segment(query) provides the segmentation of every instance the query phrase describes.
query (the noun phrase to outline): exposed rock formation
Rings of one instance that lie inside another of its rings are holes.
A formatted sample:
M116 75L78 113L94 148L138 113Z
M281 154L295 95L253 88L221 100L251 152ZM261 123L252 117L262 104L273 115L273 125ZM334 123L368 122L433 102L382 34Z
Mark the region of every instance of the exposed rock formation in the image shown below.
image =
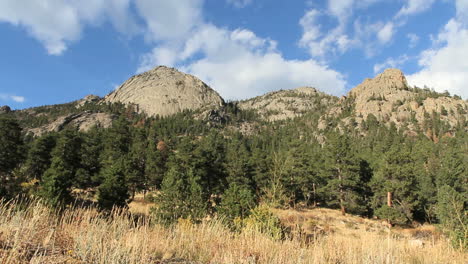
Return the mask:
M300 116L306 112L315 110L320 106L329 106L336 102L336 98L325 94L311 87L300 87L292 90L284 90L267 93L267 94L243 101L239 102L239 108L246 110L257 110L261 116L270 121L283 120Z
M362 83L351 90L346 97L342 98L337 105L329 111L329 114L336 116L342 114L345 109L344 104L352 105L354 111L353 118L359 123L366 119L370 114L374 115L378 120L387 123L394 122L398 127L407 122L422 124L426 118L430 117L433 113L440 115L440 119L446 122L452 127L465 120L468 119L468 106L467 102L458 98L434 92L428 89L412 88L408 86L406 79L402 72L397 69L387 69L373 79L367 79ZM349 118L343 120L346 124L349 120Z
M194 76L182 73L175 69L161 66L150 71L134 76L121 85L119 88L105 97L104 101L112 103L119 102L126 104L133 104L138 105L138 110L152 116L158 115L162 116L166 116L180 112L184 110L195 110L201 108L216 108L224 104L223 100L216 92L203 82Z
M72 127L84 132L88 131L90 129L95 126L98 127L107 128L111 126L113 120L113 116L107 113L98 113L82 112L82 113L63 116L59 117L54 121L46 125L36 128L29 129L28 132L33 134L35 136L40 136L45 133L50 132L58 132L62 130L66 127Z
M6 106L1 106L0 109L0 114L2 114L11 112L11 108L9 106L5 105Z
M83 99L76 101L76 107L79 108L87 104L88 103L92 103L97 102L102 99L101 98L101 97L94 95L91 94L84 97Z

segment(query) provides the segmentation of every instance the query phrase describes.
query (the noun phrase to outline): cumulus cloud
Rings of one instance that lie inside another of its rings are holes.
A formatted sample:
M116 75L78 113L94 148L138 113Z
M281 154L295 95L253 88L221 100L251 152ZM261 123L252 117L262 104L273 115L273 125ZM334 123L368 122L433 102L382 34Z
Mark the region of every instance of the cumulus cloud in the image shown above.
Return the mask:
M25 101L25 97L21 96L17 96L13 95L11 96L10 96L12 100L16 102L21 103Z
M464 26L468 26L468 0L455 0L457 16L459 22L463 24Z
M361 48L367 57L372 57L385 45L391 41L394 35L394 26L391 22L383 23L382 21L378 21L374 23L364 23L358 19L354 23L354 38L353 42L355 46Z
M299 43L300 46L307 49L311 56L323 59L330 54L340 54L345 52L349 49L353 42L345 33L345 24L341 22L338 26L330 30L326 33L322 32L320 24L318 20L323 14L319 11L315 9L311 9L300 19L299 23L303 29L303 33ZM341 13L340 8L332 12Z
M0 94L0 99L4 101L13 101L19 103L23 103L25 101L25 97L16 95L4 94Z
M407 16L416 14L421 13L429 9L435 1L436 0L406 0L406 4L400 9L396 16L397 17Z
M227 3L232 5L237 8L243 8L251 4L252 4L253 0L227 0Z
M137 0L137 7L148 26L149 37L155 44L154 48L143 56L137 72L146 71L160 64L177 67L185 72L190 73L200 78L214 88L224 97L228 99L243 99L262 94L274 90L294 88L300 86L313 86L324 91L338 95L343 93L347 83L341 74L314 60L287 60L277 49L277 42L271 39L260 37L250 30L243 28L233 29L222 28L204 21L202 10L203 1L161 1ZM164 4L152 6L154 2L164 2ZM172 16L165 17L165 13Z
M179 66L182 71L193 74L206 82L214 88L224 97L230 99L243 99L262 94L273 90L286 89L307 85L338 95L344 92L346 82L341 74L313 60L286 60L276 48L276 41L259 37L251 31L246 29L231 30L219 28L211 24L203 24L198 26L196 31L187 38L183 47L179 50L173 47L170 53L174 55L175 66ZM143 61L139 71L148 70L161 62L161 56L152 51Z
M299 42L299 46L306 48L311 56L322 60L326 60L328 56L340 55L352 49L362 49L368 57L373 56L378 47L381 47L391 42L397 30L397 26L392 20L385 22L379 21L362 23L360 18L354 18L353 13L357 10L363 9L383 0L364 0L360 1L354 0L329 0L326 10L311 9L306 12L299 22L303 30L302 36ZM322 28L320 19L324 16L329 16L337 21L336 27L330 28Z
M401 66L405 63L406 63L410 58L405 54L395 58L388 58L385 62L381 63L375 64L373 69L374 71L374 73L378 73L387 68L397 68Z
M342 23L349 18L349 17L352 13L351 10L353 10L353 6L355 2L354 0L329 0L328 3L328 11L334 16L339 19L341 24Z
M69 43L76 41L81 37L82 30L85 25L96 25L101 23L105 20L110 20L119 31L129 33L137 29L136 24L133 19L128 10L129 0L72 0L68 1L56 0L44 0L40 1L30 0L4 0L0 2L0 22L4 22L24 28L29 34L43 44L49 54L54 55L60 55L66 50Z
M416 85L422 87L426 85L433 88L437 91L442 92L446 90L453 94L460 95L466 99L468 96L468 61L460 58L468 58L468 28L462 26L464 25L455 19L451 19L440 32L434 42L434 47L423 51L420 55L418 64L422 67L420 71L408 76L408 82L412 85Z
M207 38L201 38L197 43L197 48L191 47L193 54L201 53L204 57L182 68L184 70L202 78L218 90L222 95L232 99L244 99L274 90L287 89L306 85L316 87L324 91L337 95L343 93L346 83L343 76L339 73L313 60L287 60L275 48L275 42L257 37L254 33L247 30L238 30L232 31L209 26L200 33L201 36L211 36ZM243 38L239 39L239 34L243 34ZM211 45L213 40L216 45Z
M179 0L175 1L167 0L136 0L135 4L139 13L144 20L147 26L147 37L153 41L182 41L197 25L201 23L202 17L202 0Z
M394 34L394 26L392 22L388 22L378 31L377 36L379 41L383 44L388 43L392 38Z

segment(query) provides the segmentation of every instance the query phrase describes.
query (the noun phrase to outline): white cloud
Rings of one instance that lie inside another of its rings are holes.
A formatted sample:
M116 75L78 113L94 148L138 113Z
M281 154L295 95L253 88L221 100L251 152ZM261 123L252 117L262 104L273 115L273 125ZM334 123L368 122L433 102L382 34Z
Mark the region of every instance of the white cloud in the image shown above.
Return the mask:
M422 68L420 71L408 76L408 80L411 85L416 85L421 87L425 85L433 88L437 91L442 92L446 90L453 94L457 94L468 99L468 60L460 58L468 58L468 29L455 19L451 19L445 26L443 30L439 33L434 43L434 47L426 50L420 54L419 64Z
M407 37L409 40L409 46L410 48L414 48L418 43L420 38L419 37L419 36L413 33L409 33L408 35L407 33Z
M392 22L388 22L378 31L377 36L379 41L383 44L388 43L392 38L394 34L394 26Z
M322 30L320 23L318 20L322 13L315 9L311 9L300 19L299 23L304 31L298 45L302 47L307 48L309 53L314 57L318 57L322 59L330 54L344 53L352 46L353 42L345 33L345 24L340 23L337 27L328 31L326 35ZM342 11L336 6L334 12L338 14Z
M0 94L0 99L4 101L13 101L19 103L23 103L25 101L25 97L16 95L2 94Z
M17 96L13 95L11 96L10 96L12 100L16 102L21 103L25 101L25 97L21 96Z
M367 57L371 57L375 55L382 47L392 40L394 33L393 24L390 22L384 23L380 21L373 23L362 23L359 19L354 22L354 37L353 44L358 47L362 49Z
M136 25L128 10L129 0L71 0L67 1L57 0L44 0L40 1L30 0L2 0L0 3L0 22L6 22L14 25L23 27L29 34L43 44L49 54L54 55L60 55L66 50L69 43L76 41L80 38L84 26L88 24L95 25L103 22L104 20L109 19L119 31L127 33L136 30Z
M237 8L243 8L251 4L252 4L253 0L227 0L227 3L232 5Z
M340 23L344 23L352 13L353 7L355 1L353 0L329 0L328 3L328 9L331 14L337 18L340 22Z
M354 0L328 0L327 10L323 11L315 9L308 10L299 22L303 30L302 36L299 42L299 46L306 48L311 56L325 61L329 55L340 55L352 49L362 49L368 57L373 56L378 48L391 42L395 34L397 27L394 22L390 21L385 23L381 21L360 23L361 18L354 19L353 15L356 10L364 9L383 0L364 0L360 1ZM337 25L332 28L323 28L320 20L325 14L337 20ZM355 22L350 26L352 18Z
M155 41L168 41L166 40L177 41L182 40L193 30L195 26L201 23L202 19L202 9L203 0L151 0L136 0L136 6L139 13L145 21L147 26L148 39Z
M397 68L401 66L405 63L406 63L410 58L405 54L395 58L389 58L384 62L379 64L375 64L373 69L374 71L374 73L378 73L387 68Z
M228 98L245 98L273 90L292 88L296 86L310 85L334 94L344 93L346 82L341 74L314 60L288 60L276 49L277 43L273 40L259 36L247 29L228 29L209 24L204 21L202 9L204 0L180 0L176 1L162 0L41 0L1 0L0 5L0 22L5 22L24 28L28 34L43 44L49 54L56 55L63 54L71 43L79 40L85 27L90 26L98 26L107 21L113 24L118 31L128 34L145 33L146 40L154 45L153 49L141 57L139 72L161 64L179 67L204 79ZM330 37L319 43L320 50L325 50L328 43L332 43L337 51L342 52L348 48L350 40L344 33L344 28L338 26ZM339 17L346 14L346 7L339 7L339 0L330 6L330 11L341 21ZM253 0L227 0L235 6L242 7L251 4ZM22 96L1 96L3 100L25 101ZM139 15L145 24L144 30L136 22L133 11Z
M466 26L468 26L468 0L455 0L458 21Z
M228 99L242 99L262 94L269 91L291 88L308 85L338 95L344 92L346 82L341 74L314 60L286 60L276 48L277 44L274 40L260 37L248 29L239 29L231 30L206 23L199 19L198 23L192 24L190 30L185 31L185 35L177 36L177 45L172 45L175 39L171 38L158 42L153 51L143 56L138 72L149 69L164 62L177 67L202 79L215 89L224 97ZM152 33L158 36L158 29Z
M343 76L339 73L313 60L287 60L279 52L274 49L275 43L265 39L260 39L251 32L249 40L244 39L240 42L236 37L239 32L247 32L244 30L229 31L211 26L206 26L195 38L202 36L197 42L198 48L190 47L194 54L201 53L204 57L182 68L182 69L199 77L211 85L227 98L234 99L240 99L247 98L275 90L292 88L306 85L315 87L323 91L338 95L343 93L346 83Z
M182 51L173 53L179 54L178 61L182 65L181 70L191 73L205 81L213 87L223 96L230 99L241 99L250 97L274 90L293 88L298 86L309 85L334 94L341 94L344 90L346 83L342 75L312 60L301 61L297 60L286 60L276 49L276 43L271 40L259 38L251 31L244 29L239 29L232 31L218 28L212 25L202 25L186 42ZM158 64L161 58L155 55L153 63L146 61L145 67L139 70L148 69ZM196 55L202 58L192 62L184 63Z
M421 13L429 9L435 1L436 0L406 0L406 4L400 9L396 16L397 17L407 16L416 14Z

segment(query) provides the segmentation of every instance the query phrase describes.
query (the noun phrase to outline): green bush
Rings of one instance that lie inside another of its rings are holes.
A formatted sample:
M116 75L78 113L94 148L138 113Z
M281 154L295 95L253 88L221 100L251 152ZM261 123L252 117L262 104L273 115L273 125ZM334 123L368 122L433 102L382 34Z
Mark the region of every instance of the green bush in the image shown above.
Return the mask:
M386 219L390 221L393 224L401 224L399 225L405 224L409 221L408 220L405 214L396 208L394 207L390 207L386 205L385 205L375 210L375 215L382 219Z
M453 188L445 184L439 191L437 197L438 200L436 210L437 217L439 218L441 227L450 237L455 247L466 248L468 247L468 217L466 205L467 196L458 192Z
M250 210L255 206L255 198L251 191L248 188L240 186L236 184L232 184L225 192L222 198L221 204L218 209L219 213L224 216L230 220L232 220L238 217L242 219L246 218L249 214Z
M264 205L261 205L251 210L249 217L241 221L237 220L237 224L241 225L242 229L247 230L252 230L267 235L276 240L280 240L284 238L286 229L277 216L272 213L268 207Z

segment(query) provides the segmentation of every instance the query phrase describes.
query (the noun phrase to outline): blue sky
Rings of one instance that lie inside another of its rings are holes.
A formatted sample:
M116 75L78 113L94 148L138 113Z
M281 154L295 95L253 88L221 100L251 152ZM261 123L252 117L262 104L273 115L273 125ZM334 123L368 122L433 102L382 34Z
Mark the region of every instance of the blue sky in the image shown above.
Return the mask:
M342 95L365 78L374 76L390 66L404 70L411 85L427 86L439 91L447 91L468 98L468 0L324 0L320 1L238 0L0 0L0 105L7 104L16 109L34 106L67 102L81 98L88 94L106 95L131 76L159 65L167 65L195 75L210 85L226 99L243 99L279 89L289 89L301 86L312 86L330 94Z

